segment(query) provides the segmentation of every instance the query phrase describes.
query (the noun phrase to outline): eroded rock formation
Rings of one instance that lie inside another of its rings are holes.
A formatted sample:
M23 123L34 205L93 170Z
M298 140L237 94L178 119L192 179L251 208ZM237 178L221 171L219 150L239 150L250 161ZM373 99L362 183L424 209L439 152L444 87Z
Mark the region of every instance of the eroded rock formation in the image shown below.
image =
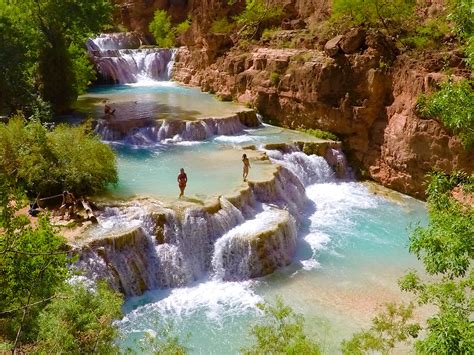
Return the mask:
M434 169L450 172L454 170L474 171L473 151L465 150L457 137L452 135L438 121L419 118L415 111L418 94L433 90L446 75L441 72L443 67L462 75L462 56L455 51L441 53L425 58L415 58L398 52L394 43L379 33L354 28L340 36L329 40L320 38L313 32L299 29L326 18L330 12L330 2L325 0L273 0L273 4L283 5L286 13L281 27L289 30L280 32L281 41L292 44L292 48L269 48L264 41L253 45L244 45L225 34L213 34L210 30L213 20L225 17L229 19L243 8L244 1L236 1L231 7L225 2L215 0L199 1L190 0L181 8L192 15L191 29L179 39L184 46L177 53L174 79L183 83L198 86L203 90L216 93L224 99L250 103L271 122L292 128L301 127L318 128L336 133L342 140L352 162L362 174L396 190L418 197L424 197L425 174ZM434 11L443 4L439 1L433 1L433 5L426 11ZM132 26L132 30L144 30L143 26ZM172 9L171 1L161 8ZM173 18L179 18L172 10Z

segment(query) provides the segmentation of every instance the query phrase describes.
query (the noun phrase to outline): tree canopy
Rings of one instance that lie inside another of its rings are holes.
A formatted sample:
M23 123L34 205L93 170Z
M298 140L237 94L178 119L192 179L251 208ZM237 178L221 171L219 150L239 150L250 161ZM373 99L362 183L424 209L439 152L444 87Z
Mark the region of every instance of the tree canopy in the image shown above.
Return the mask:
M0 112L9 113L21 108L29 114L28 107L34 103L39 93L45 101L50 103L56 112L61 112L69 108L79 94L83 93L95 74L88 60L84 43L87 37L106 28L111 23L112 4L107 0L0 0L0 40L0 67L7 75L1 78L2 90L0 97Z

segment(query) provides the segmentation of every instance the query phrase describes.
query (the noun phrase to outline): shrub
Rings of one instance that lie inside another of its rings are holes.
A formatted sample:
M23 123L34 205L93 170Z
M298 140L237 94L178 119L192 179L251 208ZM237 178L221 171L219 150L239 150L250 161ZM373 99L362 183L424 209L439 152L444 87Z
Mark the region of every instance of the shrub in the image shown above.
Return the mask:
M308 134L320 139L329 140L338 140L338 137L334 134L330 132L321 130L319 129L312 129L298 128L297 130L304 133Z
M419 97L417 104L417 110L420 115L427 117L438 118L443 124L447 128L459 136L465 147L471 146L474 142L474 92L472 88L473 82L465 79L457 82L447 81L441 84L439 90L429 95L423 95Z
M412 47L419 49L434 48L438 48L442 42L443 37L448 33L449 33L450 29L446 21L441 18L436 19L430 19L424 24L417 27L416 28L413 33L412 33L402 40L404 43Z
M154 13L154 17L152 21L149 25L149 29L152 34L153 35L158 46L164 48L169 48L175 46L175 36L170 17L165 10L158 10Z
M15 117L6 124L0 124L0 172L6 175L9 180L22 187L31 195L41 194L42 196L55 194L67 189L79 195L96 193L102 190L109 184L117 182L117 176L115 156L110 147L104 144L95 136L88 133L85 127L70 127L61 125L50 132L38 122L27 123L22 117Z
M232 32L232 31L235 27L235 23L230 23L226 17L222 18L214 21L213 22L211 26L211 32L215 34L226 34Z
M305 335L303 326L304 320L302 316L297 314L289 307L284 304L280 298L278 298L275 305L265 304L259 304L258 306L263 312L263 320L258 324L252 327L250 334L256 338L256 344L248 348L241 349L243 353L248 355L253 354L298 354L317 355L321 353L318 344L312 341Z
M175 29L177 34L182 34L188 31L191 26L191 20L192 22L190 15L189 15L186 20L185 20L177 25Z
M281 19L283 15L283 7L279 6L273 6L262 0L246 0L246 5L244 11L234 18L236 22L240 27L240 34L252 37L259 35L262 30L273 23Z
M276 72L271 72L270 75L270 80L271 84L275 86L276 85L279 83L280 79L280 74Z
M106 284L99 283L95 289L89 289L82 282L76 282L72 284L66 284L56 297L42 312L39 317L38 351L48 353L98 353L102 354L109 353L118 353L118 348L114 343L119 331L113 321L121 316L122 296L110 290Z
M398 33L403 29L411 18L414 12L415 0L333 0L333 12L331 18L332 22L345 22L347 27L362 25L378 28L383 28L390 34Z

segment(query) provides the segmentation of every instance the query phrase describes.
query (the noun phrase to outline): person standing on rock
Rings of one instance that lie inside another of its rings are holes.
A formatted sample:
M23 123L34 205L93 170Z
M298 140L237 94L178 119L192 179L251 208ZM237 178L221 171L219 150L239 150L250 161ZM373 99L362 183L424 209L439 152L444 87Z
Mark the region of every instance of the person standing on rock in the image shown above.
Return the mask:
M250 166L249 159L248 159L246 154L243 154L242 158L243 166L243 180L244 182L248 180L247 179L249 171Z
M179 198L183 197L186 186L188 179L186 174L183 168L181 168L180 171L180 173L177 178L178 184L180 191L180 193Z

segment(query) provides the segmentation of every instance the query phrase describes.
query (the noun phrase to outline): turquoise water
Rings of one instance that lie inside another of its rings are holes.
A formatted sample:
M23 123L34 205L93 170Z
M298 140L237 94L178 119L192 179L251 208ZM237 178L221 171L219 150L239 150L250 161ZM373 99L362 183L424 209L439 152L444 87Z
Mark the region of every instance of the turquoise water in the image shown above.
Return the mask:
M144 333L158 331L164 323L174 323L174 333L184 339L189 336L187 343L194 354L235 354L243 346L249 343L248 329L260 316L256 304L264 300L273 300L278 294L298 312L305 315L308 333L320 341L326 353L337 353L340 341L369 323L376 308L385 302L402 300L406 297L399 291L396 282L409 268L419 268L418 261L407 252L408 230L411 224L426 220L425 206L416 200L402 196L393 201L371 193L363 184L352 182L318 183L307 187L307 195L315 204L301 213L302 226L300 230L296 257L292 264L264 278L242 282L227 282L205 279L183 288L150 291L141 296L128 299L124 307L126 315L118 324L123 335L122 347L134 346L134 340L142 338ZM119 183L112 193L124 197L139 195L175 198L178 193L176 178L180 167L186 168L189 179L186 194L198 198L226 193L241 184L241 147L248 145L260 146L265 143L292 142L309 136L275 127L268 126L258 129L252 129L235 136L218 136L204 142L176 142L145 147L136 147L112 143L118 154ZM104 106L101 100L108 99L117 110L117 115L143 117L194 119L205 116L215 116L234 112L238 105L220 102L210 95L201 93L197 90L169 84L149 87L117 86L96 88L80 99L80 106L100 117ZM256 168L249 174L259 174Z
M137 84L93 86L86 95L81 95L75 107L81 111L90 112L95 118L102 117L105 99L112 108L116 109L115 119L146 118L169 119L179 119L192 120L205 117L219 117L233 114L245 108L243 106L230 102L220 102L216 97L202 92L198 89L180 86L170 82L154 82L150 85L141 86Z
M205 280L185 288L169 290L157 290L129 300L125 306L126 318L119 324L125 335L125 343L130 344L134 338L141 337L144 331L158 329L154 322L173 321L175 332L182 338L190 334L188 344L196 354L233 354L249 342L247 329L260 316L255 305L265 299L272 300L279 295L298 312L305 315L308 332L322 343L326 353L336 353L341 340L368 324L375 309L385 302L398 301L404 298L397 287L396 280L410 268L419 268L418 261L407 252L407 230L411 224L425 221L426 213L423 203L404 196L401 201L393 202L372 194L362 184L350 182L317 184L308 187L307 194L316 204L316 211L308 210L300 235L297 256L291 265L265 278L243 282L226 282Z
M185 193L193 198L204 199L208 197L228 194L241 185L242 168L241 157L243 152L239 150L242 146L253 145L261 145L266 143L287 142L291 143L295 139L313 139L304 134L267 125L258 129L249 129L236 136L217 136L207 141L197 142L173 142L169 144L157 144L153 146L132 146L121 144L112 144L117 153L119 182L111 192L119 197L146 196L165 198L175 198L179 193L176 180L180 168L184 168L188 176L188 185ZM250 173L250 178L258 178L262 174L255 163Z

